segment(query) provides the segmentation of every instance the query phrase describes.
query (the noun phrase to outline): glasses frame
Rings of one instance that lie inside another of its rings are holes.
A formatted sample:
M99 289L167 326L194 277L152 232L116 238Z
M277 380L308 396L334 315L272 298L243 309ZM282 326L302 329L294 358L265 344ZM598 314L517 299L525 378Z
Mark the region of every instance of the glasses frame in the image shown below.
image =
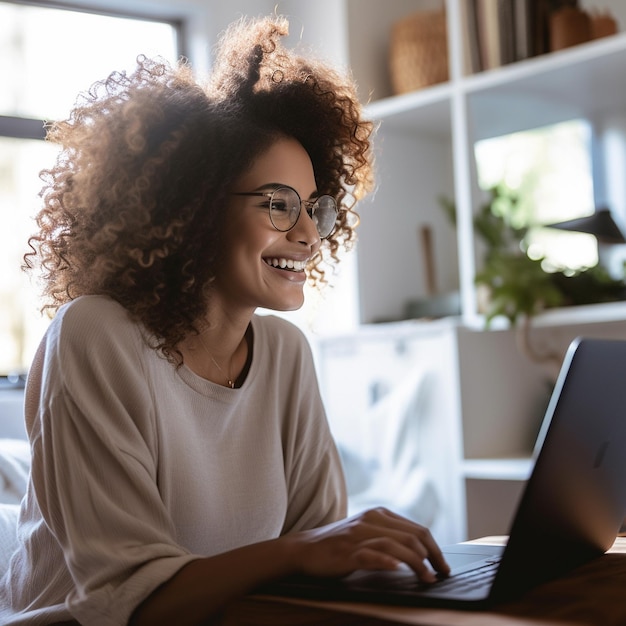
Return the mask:
M323 194L312 200L303 200L295 189L287 185L282 185L270 191L232 192L232 195L241 196L248 196L265 197L269 198L268 212L273 227L280 232L288 232L295 227L300 217L302 205L305 205L307 213L312 219L321 199L328 198L333 202L335 210L335 218L331 230L323 236L315 226L321 239L326 239L333 233L336 227L336 223L339 212L336 199L328 194ZM272 202L274 195L283 190L287 190L293 192L299 200L299 206L298 213L294 222L287 228L281 228L276 225L272 216Z

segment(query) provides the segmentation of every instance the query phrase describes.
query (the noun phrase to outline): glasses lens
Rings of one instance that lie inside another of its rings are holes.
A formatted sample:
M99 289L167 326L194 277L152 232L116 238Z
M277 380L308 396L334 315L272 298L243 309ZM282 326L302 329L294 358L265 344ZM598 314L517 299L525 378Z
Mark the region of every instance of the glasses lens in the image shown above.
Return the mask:
M337 217L337 208L336 203L333 197L327 195L323 195L318 198L313 208L312 218L317 228L319 234L322 239L330 235L335 226Z
M297 222L300 210L300 199L298 195L294 190L287 188L280 188L275 190L272 194L270 202L270 218L275 228L280 231L286 231L293 227Z

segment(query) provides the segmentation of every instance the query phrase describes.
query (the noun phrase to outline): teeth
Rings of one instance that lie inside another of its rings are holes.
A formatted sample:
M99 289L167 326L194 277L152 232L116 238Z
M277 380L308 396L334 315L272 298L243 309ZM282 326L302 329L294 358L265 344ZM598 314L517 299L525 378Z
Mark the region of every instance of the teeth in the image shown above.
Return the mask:
M283 269L287 269L297 271L303 271L306 266L306 261L297 261L292 259L278 258L274 258L272 259L266 259L267 263L272 266Z

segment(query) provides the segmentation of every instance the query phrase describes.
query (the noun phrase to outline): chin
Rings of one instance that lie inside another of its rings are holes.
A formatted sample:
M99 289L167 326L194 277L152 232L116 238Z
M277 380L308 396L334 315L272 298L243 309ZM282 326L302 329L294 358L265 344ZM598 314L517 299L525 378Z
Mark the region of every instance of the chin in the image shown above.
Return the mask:
M302 300L302 301L296 304L288 305L280 307L276 307L275 310L285 312L292 311L296 311L302 308L303 304L304 304L304 300Z
M285 312L294 311L301 309L305 300L303 296L296 301L286 302L279 303L277 302L271 303L273 304L266 307L268 308L277 311Z

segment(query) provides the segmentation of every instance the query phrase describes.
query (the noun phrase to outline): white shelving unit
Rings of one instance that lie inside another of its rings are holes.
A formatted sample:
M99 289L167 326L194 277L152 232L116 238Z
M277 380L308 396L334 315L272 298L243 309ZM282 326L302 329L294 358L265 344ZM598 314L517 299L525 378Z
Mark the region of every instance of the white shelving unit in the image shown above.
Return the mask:
M620 34L474 75L466 73L462 11L464 0L446 0L451 80L413 93L390 96L379 66L377 75L365 58L350 57L349 62L363 91L374 95L366 111L380 124L375 140L378 187L375 194L362 204L357 266L362 328L350 340L372 342L371 322L389 322L378 327L377 336L389 332L392 346L398 320L405 319L408 302L428 295L417 230L427 224L434 234L434 252L438 293L461 291L461 314L454 323L434 324L430 336L427 324L416 329L399 322L419 354L421 340L426 354L437 354L439 372L445 371L447 390L439 388L441 407L446 426L431 443L447 460L456 480L452 493L451 511L465 510L446 540L504 532L531 467L531 453L551 388L549 373L523 356L517 348L515 330L504 327L486 332L477 308L474 276L479 257L472 230L473 208L481 204L473 153L475 141L581 117L590 120L594 133L593 156L595 203L610 205L617 223L626 223L626 80L622 80L622 68L626 68L626 34ZM534 321L531 339L541 352L551 350L563 356L570 341L578 335L626 338L626 302L548 311ZM348 38L381 42L381 30L389 27L388 7L405 13L433 7L433 3L406 0L388 4L345 0ZM582 2L584 8L611 8L622 28L626 28L626 2ZM437 201L441 195L456 201L458 227L453 230ZM367 371L366 347L361 355L355 349L354 374ZM333 413L333 381L326 388ZM351 367L340 354L344 373ZM433 348L433 337L439 337L440 349Z
M443 293L460 288L464 323L474 327L483 323L477 314L474 280L477 253L472 230L472 211L480 202L472 146L479 140L577 118L588 118L594 130L594 185L597 204L606 203L612 208L617 222L626 223L626 185L615 174L614 158L626 155L626 81L620 80L622 68L626 66L626 34L620 34L473 75L464 75L463 44L456 45L465 35L462 28L459 0L447 0L451 81L411 93L374 100L368 107L368 114L380 124L376 142L379 172L379 187L375 196L360 207L364 218L360 234L359 283L361 291L361 319L363 323L403 318L407 301L427 295L417 231L421 224L428 224L434 231L438 288ZM455 200L459 225L456 234L443 215L437 199L442 195ZM414 2L415 11L424 3Z

